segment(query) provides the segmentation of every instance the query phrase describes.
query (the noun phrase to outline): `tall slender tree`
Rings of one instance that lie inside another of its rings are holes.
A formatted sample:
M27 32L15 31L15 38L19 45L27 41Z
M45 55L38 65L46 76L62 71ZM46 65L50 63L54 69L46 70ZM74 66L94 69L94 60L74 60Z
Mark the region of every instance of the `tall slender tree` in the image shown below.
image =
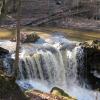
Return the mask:
M1 20L1 19L5 17L6 15L6 7L5 2L6 4L5 0L1 0L0 3L1 1L1 7L0 8L1 10L0 14L1 12L0 17L0 22Z
M15 66L14 64L15 70L15 77L17 77L19 66L19 57L20 43L20 12L21 4L21 0L17 0L18 4L17 2L17 21L16 25L17 33L16 45L16 49L15 60Z
M16 12L16 5L17 1L15 0L13 0L13 12Z
M1 1L3 2L3 4L1 12L4 14L6 11L5 0Z

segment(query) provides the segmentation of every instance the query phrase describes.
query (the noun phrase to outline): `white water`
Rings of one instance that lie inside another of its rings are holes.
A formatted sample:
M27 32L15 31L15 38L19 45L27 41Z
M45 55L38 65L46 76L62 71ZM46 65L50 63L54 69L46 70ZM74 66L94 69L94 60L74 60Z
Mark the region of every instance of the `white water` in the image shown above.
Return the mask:
M82 47L76 47L76 42L74 41L70 41L61 36L56 36L46 40L41 43L39 42L41 41L36 42L36 44L24 44L22 47L21 53L20 54L19 73L18 80L17 82L22 89L30 89L32 88L40 90L45 92L49 92L51 88L57 86L63 89L71 95L77 97L78 99L79 100L95 100L96 98L97 92L90 90L86 89L83 85L83 87L80 86L79 81L77 78L77 70L78 64L79 64L81 68L83 63L81 62L83 61L77 62L77 54L79 54L82 59L83 52L81 48ZM98 92L98 100L100 100L100 95ZM11 56L14 57L14 55Z

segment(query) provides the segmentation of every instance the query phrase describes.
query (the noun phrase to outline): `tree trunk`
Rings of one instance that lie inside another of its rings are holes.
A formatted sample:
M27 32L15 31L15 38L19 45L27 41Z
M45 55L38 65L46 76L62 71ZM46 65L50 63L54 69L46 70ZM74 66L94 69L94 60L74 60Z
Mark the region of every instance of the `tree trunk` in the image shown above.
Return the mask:
M15 0L13 0L13 12L16 12L16 5L17 1Z
M5 0L1 1L3 2L3 4L1 12L4 14L6 13L6 11Z
M21 2L22 1L18 0L17 11L17 22L16 26L17 30L17 38L16 45L16 49L15 62L15 66L14 64L15 70L15 77L17 77L19 66L19 56L20 42L20 10Z
M0 8L1 8L0 21L5 18L6 14L6 9L5 0L2 0L1 3L1 7Z

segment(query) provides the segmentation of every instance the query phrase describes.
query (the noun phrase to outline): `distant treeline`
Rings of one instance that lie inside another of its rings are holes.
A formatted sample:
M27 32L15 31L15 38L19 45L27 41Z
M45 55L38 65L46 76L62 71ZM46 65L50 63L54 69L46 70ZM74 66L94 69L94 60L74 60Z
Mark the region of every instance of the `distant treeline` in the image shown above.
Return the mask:
M58 11L60 10L67 9L71 10L72 9L84 10L82 9L85 8L90 11L89 12L86 17L90 18L99 19L100 19L100 0L21 0L22 8L22 15L28 16L27 15L27 13L31 12L30 13L32 14L29 14L33 17L36 13L38 17L38 14L46 14L48 13L46 12L51 12L49 13L48 14L52 13L53 11L53 13ZM13 15L17 12L17 0L0 0L0 14L1 16L4 15L8 14ZM77 16L81 16L85 17L84 16L85 15L87 14L78 14ZM45 9L46 8L48 9ZM26 14L23 14L24 13Z

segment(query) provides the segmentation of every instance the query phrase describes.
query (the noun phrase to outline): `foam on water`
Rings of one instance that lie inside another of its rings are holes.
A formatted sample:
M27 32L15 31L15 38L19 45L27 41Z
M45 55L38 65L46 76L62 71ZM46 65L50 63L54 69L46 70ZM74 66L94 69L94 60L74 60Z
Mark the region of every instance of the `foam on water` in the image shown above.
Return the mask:
M32 88L37 90L41 90L41 91L49 93L50 89L51 88L47 87L47 83L45 82L43 82L35 80L22 80L24 81L20 80L22 81L15 81L20 85L18 86L22 87L22 90L32 89Z
M96 91L89 90L76 85L74 85L69 89L68 90L70 95L75 96L79 99L77 100L96 100L96 98L98 94L98 99L97 100L100 100L100 93Z

